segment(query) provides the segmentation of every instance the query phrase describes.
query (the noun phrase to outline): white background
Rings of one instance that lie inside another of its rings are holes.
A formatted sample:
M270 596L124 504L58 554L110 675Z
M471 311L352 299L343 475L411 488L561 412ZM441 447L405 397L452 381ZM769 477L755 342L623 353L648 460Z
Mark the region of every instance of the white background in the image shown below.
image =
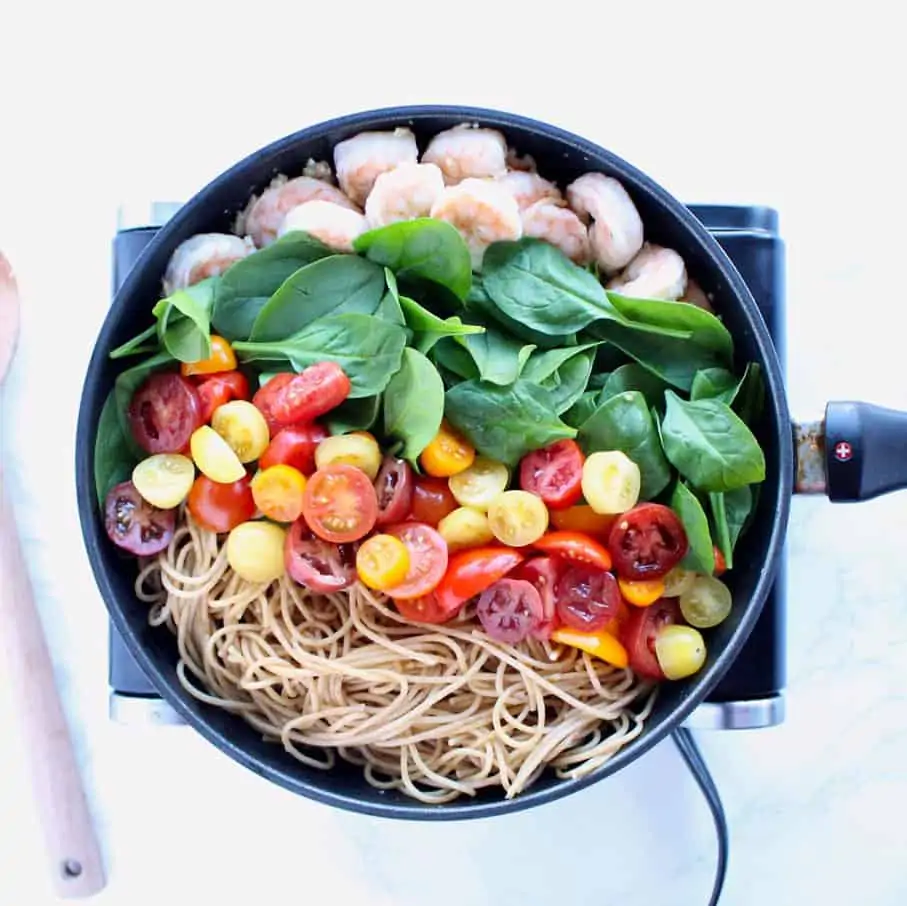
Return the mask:
M476 824L397 824L336 812L280 791L235 765L187 729L134 729L106 720L106 620L81 545L74 499L72 439L84 366L109 298L109 251L117 205L129 196L184 199L242 155L287 132L342 112L398 103L459 102L509 109L583 133L633 162L686 202L754 202L778 207L788 248L790 399L795 415L815 416L828 398L862 398L907 409L903 348L907 293L905 239L904 55L901 32L881 4L861 2L845 17L790 1L785 4L645 4L637 14L566 2L505 12L491 3L349 5L184 3L124 4L5 4L0 22L0 246L14 261L25 297L23 337L2 406L3 452L6 472L108 866L109 884L98 904L153 904L198 890L207 902L299 902L453 906L606 902L690 906L705 903L714 863L714 840L705 807L670 744L581 795L529 812ZM791 524L790 679L787 724L770 732L699 735L728 807L733 844L725 904L902 904L907 900L903 816L907 800L907 614L903 556L907 500L903 493L854 507L797 499ZM0 903L49 903L51 895L4 683L0 700Z

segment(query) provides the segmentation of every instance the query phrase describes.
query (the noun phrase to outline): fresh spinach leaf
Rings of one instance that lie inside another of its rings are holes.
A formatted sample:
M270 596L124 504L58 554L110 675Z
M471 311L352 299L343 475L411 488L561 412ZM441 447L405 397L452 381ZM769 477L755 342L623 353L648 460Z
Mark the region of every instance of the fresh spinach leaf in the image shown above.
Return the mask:
M586 390L579 398L567 411L562 414L562 418L564 422L573 427L580 429L587 420L596 410L599 404L600 390Z
M574 263L556 247L535 238L525 238L514 242L508 241L492 243L487 250L483 262L483 283L485 291L494 304L510 318L544 334L569 334L582 330L594 321L603 319L619 321L623 319L598 280L586 270Z
M154 352L159 350L158 328L157 321L144 331L114 349L108 356L112 359L123 358L132 355Z
M728 570L733 567L733 552L739 538L742 534L753 508L754 496L751 486L746 486L727 492L709 494L717 543L725 559Z
M593 350L600 344L594 342L547 350L534 351L529 357L522 374L526 380L542 383L553 376L567 361L589 350Z
M400 296L400 303L406 325L412 330L414 335L412 345L424 354L431 350L438 341L444 337L456 337L482 334L486 331L483 326L464 323L458 315L442 319L408 296Z
M670 502L670 506L683 523L689 545L688 551L680 564L682 568L711 575L714 571L715 566L714 551L707 516L697 496L681 481L676 481Z
M313 262L296 271L287 279L262 308L255 320L251 334L251 340L264 343L279 341L291 337L323 317L352 313L371 315L376 312L384 296L385 284L384 270L374 263L352 255L333 255Z
M709 398L718 399L730 405L736 395L738 387L738 378L729 370L722 368L711 368L698 371L694 376L691 387L690 398L694 400Z
M276 241L231 265L223 275L215 293L212 322L218 334L229 340L245 340L250 337L256 317L271 297L291 275L304 266L322 258L334 255L334 251L309 234L299 231L293 231L279 237Z
M505 330L510 336L541 349L553 348L568 345L569 341L576 338L574 333L546 332L534 330L503 312L488 295L479 277L474 275L474 283L466 301L466 309L487 323L490 319Z
M555 410L559 415L565 412L582 396L588 383L593 365L594 355L591 351L586 351L567 359L560 367L539 384L550 392ZM524 369L524 378L529 380Z
M560 439L576 437L576 431L557 416L549 393L542 388L522 380L505 387L486 382L474 380L460 383L446 392L445 413L450 422L465 435L481 454L514 467L526 453L546 446Z
M121 432L137 460L146 456L134 439L127 415L128 407L135 392L150 374L174 363L174 358L168 351L164 350L156 354L119 374L114 383L114 394L116 402L116 413L119 420Z
M666 395L666 413L661 426L665 455L680 473L698 490L709 492L730 491L748 484L762 481L765 477L765 457L750 429L725 403L712 399L685 401L668 389Z
M380 412L382 397L381 393L371 396L352 399L348 399L332 410L325 417L326 425L331 435L337 435L350 433L354 431L369 431L376 425Z
M420 218L399 222L365 232L354 241L354 250L376 263L391 268L401 279L414 276L434 281L450 289L460 300L465 299L470 289L472 279L470 254L467 245L455 227L445 221L429 218Z
M503 386L511 384L519 378L534 347L530 345L522 345L495 328L489 327L481 334L452 337L454 343L465 349L473 363L473 369L466 365L461 355L450 354L447 340L444 344L444 349L439 343L438 353L441 363L451 370L467 378L475 378Z
M640 391L627 391L602 402L580 427L577 439L587 456L596 451L621 450L640 468L641 480L640 498L650 500L659 494L670 482L672 475L670 467L662 451L657 429L644 396Z
M374 313L376 317L394 324L401 326L405 326L405 320L399 299L389 290L384 293L379 304Z
M406 333L403 327L371 315L354 313L322 317L286 339L272 342L235 342L232 347L241 361L288 361L298 372L314 363L325 360L337 362L348 376L352 386L350 397L356 398L372 396L382 392L393 374L399 369L402 353L406 343Z
M421 353L411 348L405 348L400 369L391 379L384 394L384 432L404 443L400 457L414 462L439 430L444 413L445 393L442 379L432 363Z
M157 319L157 329L160 345L179 361L191 363L211 357L210 328L210 315L219 278L209 278L187 288L178 290L166 298L159 300L151 311Z
M129 479L138 460L133 451L133 446L124 434L118 414L116 393L112 390L109 394L101 411L95 437L94 462L94 476L98 501L102 512L107 494L116 484Z
M752 362L747 365L743 376L737 388L732 404L735 411L747 425L752 426L757 422L763 410L766 392L761 367L758 363Z
M603 386L602 395L603 401L626 391L639 391L645 398L649 406L663 407L666 384L658 377L634 362L620 366L611 373Z
M712 524L714 531L715 543L723 556L728 569L732 568L733 562L724 492L713 493L708 494L712 518Z

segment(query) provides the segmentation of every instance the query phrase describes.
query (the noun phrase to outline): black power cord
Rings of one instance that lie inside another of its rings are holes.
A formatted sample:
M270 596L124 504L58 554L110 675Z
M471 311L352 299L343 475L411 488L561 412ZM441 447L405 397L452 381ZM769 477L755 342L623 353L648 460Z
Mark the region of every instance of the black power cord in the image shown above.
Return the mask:
M672 738L686 764L690 770L706 801L714 821L718 844L718 856L714 882L708 906L717 906L721 895L726 875L729 849L729 839L727 822L720 794L703 756L690 730L682 727L673 732Z

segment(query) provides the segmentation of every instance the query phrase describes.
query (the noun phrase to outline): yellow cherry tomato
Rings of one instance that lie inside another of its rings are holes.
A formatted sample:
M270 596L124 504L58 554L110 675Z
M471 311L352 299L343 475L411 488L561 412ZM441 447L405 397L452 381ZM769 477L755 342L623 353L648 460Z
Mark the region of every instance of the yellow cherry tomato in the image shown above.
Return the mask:
M278 522L287 523L295 521L302 514L306 477L297 469L284 463L267 468L255 475L250 484L254 502L263 515Z
M233 528L228 536L226 549L228 564L240 577L250 582L272 582L285 574L285 549L286 533L282 527L266 521L247 521Z
M152 455L141 461L133 470L132 481L142 498L153 506L164 509L176 508L188 495L195 477L195 468L191 459L183 455L166 453Z
M360 546L356 558L356 567L359 578L368 587L379 591L383 591L398 585L406 578L410 565L410 556L406 545L397 537L387 534L379 534L371 537Z
M268 425L261 411L249 401L235 400L225 403L214 410L211 421L211 426L231 447L241 462L246 463L256 460L267 449L270 439Z
M186 377L194 375L203 375L235 370L237 366L237 361L235 353L228 341L220 336L212 335L210 339L211 343L211 355L206 359L190 363L182 362L180 368L182 375Z
M582 492L586 500L595 512L606 515L622 513L632 508L637 502L640 494L641 478L639 467L621 451L602 451L591 454L584 463L582 474Z
M373 436L365 432L357 432L352 434L331 436L326 438L319 443L315 451L315 463L319 470L333 464L344 464L354 466L367 474L370 480L374 481L381 466L382 458L380 447Z
M549 519L548 509L542 500L534 494L520 490L510 490L499 494L492 502L488 510L488 519L490 527L495 537L504 544L516 547L526 546L538 540L547 530Z
M667 679L672 680L682 679L697 673L704 664L707 652L704 640L700 632L695 628L679 624L664 626L657 635L655 641L655 653L659 664Z
M476 452L470 443L444 419L439 430L420 455L420 462L425 472L433 477L448 478L458 474L471 466L476 459Z
M652 604L664 595L665 589L665 583L662 579L638 580L626 580L619 577L618 582L620 591L624 599L629 603L639 607L646 607Z
M732 608L732 595L727 586L718 579L707 575L696 575L690 585L680 595L679 606L684 618L691 626L699 628L711 628L718 625L726 619Z
M486 510L494 499L507 488L509 480L509 469L503 464L479 455L470 466L448 479L449 488L457 502L461 505Z
M192 434L190 440L190 450L192 458L201 472L213 481L225 484L231 484L246 476L246 471L235 452L223 437L210 426L202 425Z
M565 509L552 510L550 516L552 524L558 529L564 531L576 531L601 538L606 537L617 515L605 515L597 513L587 504L570 506Z
M625 648L619 640L609 633L604 631L594 632L583 632L568 628L560 627L552 632L551 637L553 641L573 647L586 652L616 667L625 668L629 665L628 654Z
M437 527L438 531L447 543L449 551L453 551L482 545L491 542L494 538L486 513L473 507L461 506L442 518Z
M672 598L678 597L688 590L693 583L697 574L693 571L687 570L677 566L670 570L664 578L665 587L664 596Z

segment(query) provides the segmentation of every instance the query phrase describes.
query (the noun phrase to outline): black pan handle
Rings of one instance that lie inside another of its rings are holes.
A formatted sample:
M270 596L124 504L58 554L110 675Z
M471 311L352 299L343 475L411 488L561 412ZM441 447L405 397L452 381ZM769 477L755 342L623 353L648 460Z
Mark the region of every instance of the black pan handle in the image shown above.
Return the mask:
M828 402L823 421L795 424L794 431L797 459L797 472L795 490L799 493L826 493L832 502L853 502L871 499L885 493L907 487L907 413L860 402L842 402Z

